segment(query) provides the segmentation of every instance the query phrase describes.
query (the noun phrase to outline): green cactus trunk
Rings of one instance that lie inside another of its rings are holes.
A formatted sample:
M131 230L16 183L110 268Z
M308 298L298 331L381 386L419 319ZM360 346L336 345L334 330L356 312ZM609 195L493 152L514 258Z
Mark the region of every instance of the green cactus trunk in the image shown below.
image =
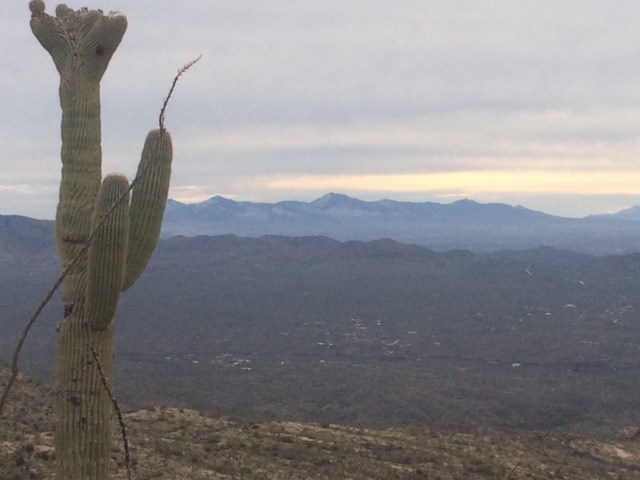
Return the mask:
M55 382L57 425L55 435L56 459L56 478L66 480L100 480L109 478L109 461L112 427L112 404L103 380L113 392L114 320L120 293L134 283L144 269L156 246L168 192L172 157L171 138L164 129L152 130L147 137L138 171L140 179L133 191L130 205L128 180L120 175L109 175L101 182L100 81L126 30L127 22L123 15L85 9L75 11L61 4L57 8L55 17L46 14L42 0L31 0L31 29L44 48L49 52L60 75L59 94L62 111L62 174L56 220L56 244L63 268L71 266L63 285L64 318L58 330Z

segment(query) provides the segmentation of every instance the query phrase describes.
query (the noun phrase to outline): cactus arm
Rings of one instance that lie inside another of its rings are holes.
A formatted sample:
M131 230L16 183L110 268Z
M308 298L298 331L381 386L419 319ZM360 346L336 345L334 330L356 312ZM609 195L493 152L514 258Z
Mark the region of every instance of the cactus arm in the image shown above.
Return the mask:
M129 183L123 175L112 174L105 177L99 192L92 223L94 228L111 209L112 205L117 204L96 231L89 249L87 273L86 318L91 329L104 330L112 321L115 315L124 278L126 253L129 233Z
M122 291L128 289L141 274L148 263L158 241L169 188L172 157L172 144L170 134L164 129L156 129L149 132L146 139L137 173L138 182L133 189L131 201L130 214L131 223L126 264L126 273Z

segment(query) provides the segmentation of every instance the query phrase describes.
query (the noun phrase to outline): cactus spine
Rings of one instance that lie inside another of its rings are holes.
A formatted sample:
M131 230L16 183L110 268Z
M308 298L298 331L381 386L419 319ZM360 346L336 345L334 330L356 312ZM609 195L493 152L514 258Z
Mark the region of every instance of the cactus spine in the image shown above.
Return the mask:
M144 269L156 246L169 187L172 153L171 138L163 127L150 132L145 143L138 172L140 178L129 199L129 183L122 175L109 175L101 182L101 155L100 81L126 30L127 21L124 15L85 8L75 11L65 5L59 5L54 16L46 14L43 0L32 0L29 4L31 15L31 28L38 41L49 52L60 75L59 97L62 110L61 135L62 174L56 218L56 244L63 268L73 264L63 283L64 318L58 330L56 366L56 406L58 421L55 435L56 457L56 478L67 480L100 480L109 478L109 464L112 406L93 356L94 349L108 383L113 390L114 317L121 292L132 285Z

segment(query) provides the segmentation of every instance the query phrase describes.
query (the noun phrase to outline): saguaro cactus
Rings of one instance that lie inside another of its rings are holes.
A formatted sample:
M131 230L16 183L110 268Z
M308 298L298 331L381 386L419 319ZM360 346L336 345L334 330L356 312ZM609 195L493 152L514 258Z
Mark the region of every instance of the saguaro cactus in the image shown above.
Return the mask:
M56 407L58 419L55 435L56 457L56 478L63 480L108 479L112 413L111 401L102 382L100 366L108 386L113 386L114 319L120 292L132 285L144 269L156 245L168 192L172 151L170 135L162 125L148 134L138 169L138 180L129 199L129 182L121 175L108 175L101 182L101 154L100 81L126 30L127 21L124 15L85 8L75 11L65 5L59 5L54 16L46 14L43 0L32 0L29 4L31 15L31 29L42 46L49 52L60 75L59 97L62 110L61 135L62 176L55 225L57 250L64 268L71 267L63 283L64 318L58 329L56 368Z

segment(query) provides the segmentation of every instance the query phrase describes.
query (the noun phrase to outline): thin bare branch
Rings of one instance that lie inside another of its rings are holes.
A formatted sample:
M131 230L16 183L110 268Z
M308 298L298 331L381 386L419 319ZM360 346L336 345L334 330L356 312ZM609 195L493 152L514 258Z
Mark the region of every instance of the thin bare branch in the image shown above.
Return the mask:
M509 472L505 478L505 480L510 480L512 476L520 465L521 465L521 463L519 460Z
M63 272L53 285L43 300L30 318L22 332L13 355L11 365L11 374L0 399L0 416L2 414L9 394L18 374L18 365L19 355L29 332L34 323L66 276L72 264L63 271Z
M564 455L564 456L557 469L554 473L552 478L556 478L564 467L566 466L567 462L567 460L572 451L572 449L571 445L569 445Z
M118 403L112 391L109 386L96 352L93 346L90 346L91 353L96 363L103 387L104 387L111 401L119 423L124 447L124 453L125 457L124 462L127 473L128 480L132 480L131 465L131 459L125 423Z
M167 95L163 102L163 104L159 116L159 127L162 132L166 129L164 125L166 109L169 101L180 77L202 58L202 54L197 57L180 68L174 79Z

